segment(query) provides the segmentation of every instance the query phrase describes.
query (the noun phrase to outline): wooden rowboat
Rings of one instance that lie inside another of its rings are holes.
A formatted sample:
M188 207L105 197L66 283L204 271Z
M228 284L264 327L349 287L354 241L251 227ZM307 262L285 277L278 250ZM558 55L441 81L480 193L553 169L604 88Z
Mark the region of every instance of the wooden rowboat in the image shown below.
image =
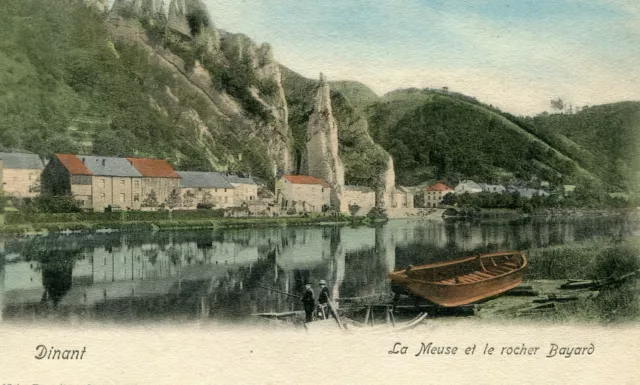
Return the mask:
M500 252L498 253L485 254L448 261L412 267L402 270L395 271L389 274L394 290L398 292L398 286L412 294L426 299L441 306L450 307L465 305L505 292L521 284L523 280L527 263L526 255L522 252Z

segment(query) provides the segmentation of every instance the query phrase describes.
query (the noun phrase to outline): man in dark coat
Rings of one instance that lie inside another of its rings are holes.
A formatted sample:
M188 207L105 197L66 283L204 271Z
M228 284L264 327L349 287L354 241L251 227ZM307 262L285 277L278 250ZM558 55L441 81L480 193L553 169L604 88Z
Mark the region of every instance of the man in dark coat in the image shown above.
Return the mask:
M306 281L305 286L306 290L302 297L303 306L305 311L306 319L305 317L305 322L313 322L313 313L315 308L315 304L314 293L311 287L311 283Z
M331 310L329 306L329 290L328 288L325 280L320 280L319 283L321 289L320 292L319 296L318 301L321 306L322 311L325 316L326 317L327 317L331 314Z

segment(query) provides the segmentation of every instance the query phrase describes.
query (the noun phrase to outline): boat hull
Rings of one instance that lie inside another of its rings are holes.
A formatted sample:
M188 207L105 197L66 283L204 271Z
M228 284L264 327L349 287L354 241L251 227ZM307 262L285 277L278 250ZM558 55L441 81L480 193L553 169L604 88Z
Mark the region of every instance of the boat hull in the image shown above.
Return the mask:
M473 282L460 282L456 278L453 283L431 282L429 280L409 277L402 271L389 274L393 285L403 287L410 293L428 300L443 307L451 307L460 306L476 302L503 293L520 285L524 278L527 263L525 255L512 253L511 255L519 255L522 259L518 266L506 272L493 276L482 274L483 270L478 269L476 273L489 277ZM473 258L465 258L458 264L470 264L475 260L495 258L507 255L497 253ZM416 268L425 276L429 275L430 264ZM456 267L456 262L452 261L445 264L434 264L437 268L442 269L450 265L452 269Z

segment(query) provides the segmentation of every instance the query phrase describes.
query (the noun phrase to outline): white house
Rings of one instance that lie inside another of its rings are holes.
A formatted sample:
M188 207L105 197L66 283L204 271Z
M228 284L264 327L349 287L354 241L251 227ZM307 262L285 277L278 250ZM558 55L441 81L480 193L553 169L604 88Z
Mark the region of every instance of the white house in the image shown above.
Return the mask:
M483 191L482 187L477 183L472 180L464 180L458 184L455 188L455 193L457 194L470 193L470 194L479 193Z

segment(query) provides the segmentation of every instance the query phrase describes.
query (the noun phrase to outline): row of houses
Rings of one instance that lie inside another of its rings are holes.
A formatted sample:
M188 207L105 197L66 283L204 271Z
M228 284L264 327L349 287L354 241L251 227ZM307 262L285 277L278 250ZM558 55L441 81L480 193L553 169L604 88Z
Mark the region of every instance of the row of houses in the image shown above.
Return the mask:
M127 158L58 154L44 162L35 154L10 153L0 153L0 184L5 195L20 198L32 198L41 194L52 195L72 195L82 209L100 211L110 206L136 210L144 208L171 207L187 209L194 209L200 204L209 204L215 207L227 208L241 205L258 199L258 184L250 177L231 173L176 171L166 160L143 158Z
M473 194L485 192L502 194L507 193L517 192L521 197L529 199L535 196L545 197L551 195L547 191L540 189L526 188L518 187L510 185L508 186L478 183L472 180L464 180L453 188L440 181L424 189L424 202L426 207L439 207L442 203L443 198L448 194L462 194L466 193Z
M258 198L258 183L251 177L238 174L215 172L177 171L165 160L145 158L129 158L65 154L58 154L44 161L37 154L12 153L0 152L0 185L4 194L18 198L31 198L41 195L72 195L81 208L86 210L101 211L110 206L136 210L163 207L193 209L204 203L219 208L230 208L244 205L254 207L258 211L268 203ZM283 211L308 212L321 212L330 208L331 186L322 179L305 175L283 175L276 181L275 198L276 206ZM342 189L343 212L351 212L356 215L364 215L376 206L376 192L369 187L346 185ZM384 198L390 202L389 207L413 208L413 194L407 189L400 187L393 192L393 196Z
M330 206L331 186L324 179L306 175L284 175L277 180L275 192L276 200L281 208L286 211L294 211L319 212L324 211ZM342 199L340 212L348 212L354 215L365 215L376 206L376 194L374 190L366 186L344 185L342 189ZM406 188L397 187L391 197L387 197L389 204L388 208L414 208L413 193Z

